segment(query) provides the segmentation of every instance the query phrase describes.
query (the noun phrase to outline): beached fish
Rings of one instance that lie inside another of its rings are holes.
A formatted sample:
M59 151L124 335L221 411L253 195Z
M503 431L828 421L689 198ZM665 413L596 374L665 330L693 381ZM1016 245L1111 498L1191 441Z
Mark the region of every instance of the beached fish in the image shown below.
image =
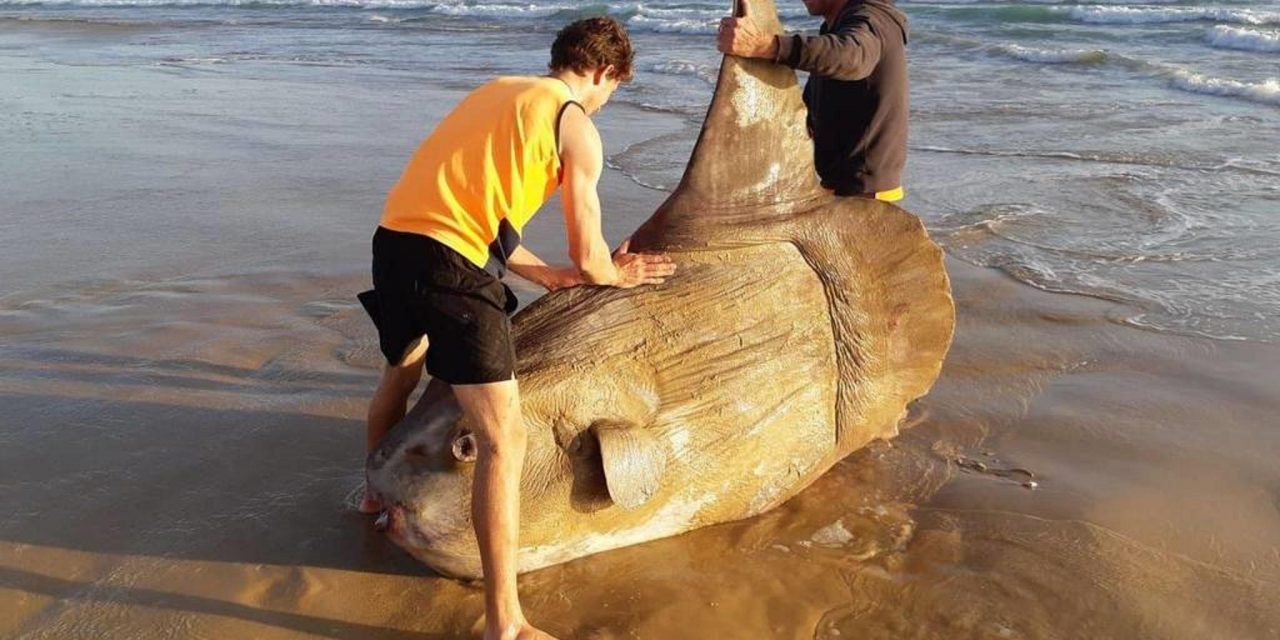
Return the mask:
M798 493L839 460L873 440L893 436L909 402L928 392L953 336L954 310L941 254L917 218L889 203L831 196L817 184L803 106L794 71L768 62L725 57L701 133L680 186L632 238L632 250L668 252L680 271L663 286L628 289L582 287L551 293L513 318L523 414L530 440L521 483L520 570L525 571L764 512ZM391 538L442 574L477 578L481 569L469 515L474 447L447 387L436 384L368 459L368 480L389 509ZM772 0L749 0L753 16L767 16L779 30Z

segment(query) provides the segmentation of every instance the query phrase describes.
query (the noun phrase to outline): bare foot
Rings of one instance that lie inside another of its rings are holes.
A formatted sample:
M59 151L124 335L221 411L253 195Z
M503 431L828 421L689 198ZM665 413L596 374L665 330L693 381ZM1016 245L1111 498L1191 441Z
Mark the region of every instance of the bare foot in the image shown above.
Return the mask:
M535 628L530 625L526 624L518 633L516 637L519 640L557 640L554 636Z
M381 502L366 490L358 507L358 511L363 514L372 515L381 512L383 508Z
M557 640L556 638L534 627L526 622L517 626L513 625L507 628L504 632L492 629L487 629L483 640Z

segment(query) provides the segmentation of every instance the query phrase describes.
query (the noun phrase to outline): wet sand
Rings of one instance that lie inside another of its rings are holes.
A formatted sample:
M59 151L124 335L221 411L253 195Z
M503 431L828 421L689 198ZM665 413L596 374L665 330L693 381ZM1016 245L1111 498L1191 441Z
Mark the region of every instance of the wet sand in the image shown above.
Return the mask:
M761 517L604 554L526 575L521 586L531 617L566 638L1092 637L1261 638L1280 635L1280 512L1277 350L1268 346L1168 336L1115 324L1109 302L1038 292L999 274L951 261L960 324L954 350L933 393L917 404L900 438L859 451L786 506ZM277 270L224 278L140 282L23 302L3 310L0 355L0 495L6 508L0 531L0 635L8 637L216 637L465 638L482 611L479 588L434 576L388 542L349 507L359 480L361 417L378 365L371 329L351 298L364 274L321 276Z
M434 576L384 539L352 506L362 473L363 414L380 366L371 325L353 298L367 283L368 244L382 196L425 126L460 94L406 74L371 70L252 67L225 74L191 68L58 65L23 56L29 43L0 32L0 128L5 140L0 313L0 638L466 638L483 610L479 588ZM526 575L520 585L531 618L564 638L1280 638L1280 347L1182 337L1125 326L1130 310L1089 298L1046 293L954 260L949 263L959 312L956 342L934 392L915 406L900 438L855 453L800 496L762 517L604 554ZM665 197L609 170L603 182L607 234L617 242ZM681 131L679 118L613 106L600 122L611 155L636 140ZM549 258L564 255L555 203L528 228L528 243ZM77 43L48 45L98 47L100 35L76 32Z

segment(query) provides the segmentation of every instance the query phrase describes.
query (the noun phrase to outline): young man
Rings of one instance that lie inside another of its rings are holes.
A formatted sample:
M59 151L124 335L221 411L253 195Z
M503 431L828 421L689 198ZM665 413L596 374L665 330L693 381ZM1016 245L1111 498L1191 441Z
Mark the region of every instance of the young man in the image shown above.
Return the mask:
M593 18L572 23L559 32L551 50L548 77L502 77L487 83L466 96L421 145L390 193L373 242L373 290L360 295L379 332L380 347L388 362L369 408L367 442L370 449L405 415L407 399L419 382L424 365L432 377L448 383L475 431L478 447L473 491L472 514L485 578L486 640L548 638L525 621L516 592L519 497L518 490L526 442L521 416L508 314L515 308L514 294L499 281L506 268L550 290L584 284L626 287L660 283L675 270L669 257L628 253L626 243L611 255L603 237L597 185L603 166L601 139L589 116L603 107L619 84L631 79L633 54L627 33L613 18ZM519 244L521 228L560 184L573 267L551 267ZM380 509L375 496L365 495L360 510L373 513Z
M810 15L824 17L819 36L779 35L768 33L749 16L723 19L717 43L721 52L737 56L769 59L810 73L804 92L809 128L814 141L815 165L823 185L838 195L869 197L894 202L904 197L901 180L907 154L908 85L905 46L907 42L906 17L894 7L893 0L803 0Z

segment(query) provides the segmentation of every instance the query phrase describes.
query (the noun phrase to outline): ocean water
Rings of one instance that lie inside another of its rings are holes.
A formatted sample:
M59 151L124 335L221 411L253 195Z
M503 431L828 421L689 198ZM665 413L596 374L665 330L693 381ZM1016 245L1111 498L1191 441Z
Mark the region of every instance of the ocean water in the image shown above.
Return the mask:
M1270 0L1222 2L1094 0L1090 2L937 0L900 2L911 22L912 128L905 207L920 215L949 253L974 264L994 267L1041 289L1094 296L1118 302L1113 319L1143 328L1237 340L1276 341L1280 336L1280 4ZM677 184L713 86L719 59L711 34L729 2L661 0L642 2L355 0L0 0L0 25L10 34L33 34L8 46L47 63L109 72L118 67L151 67L185 78L271 77L285 81L358 69L463 91L496 74L543 72L548 45L560 25L575 18L607 12L627 24L637 44L637 77L614 100L685 122L683 130L642 135L610 153L609 166L642 186L663 191ZM778 7L788 29L814 31L818 25L798 1L782 0ZM1 166L9 178L26 180L19 159ZM24 112L10 111L6 131L20 131ZM60 38L39 37L54 29Z

